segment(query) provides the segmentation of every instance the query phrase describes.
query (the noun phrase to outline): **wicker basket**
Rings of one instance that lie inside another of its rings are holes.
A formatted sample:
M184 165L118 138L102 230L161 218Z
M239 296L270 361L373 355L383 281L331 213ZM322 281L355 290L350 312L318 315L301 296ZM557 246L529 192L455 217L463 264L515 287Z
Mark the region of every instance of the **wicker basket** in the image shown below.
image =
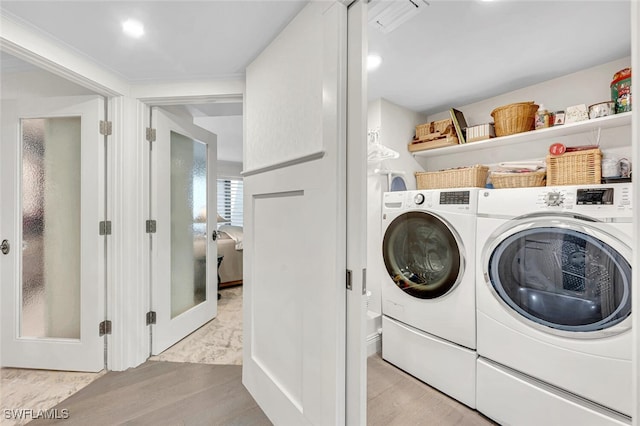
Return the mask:
M546 170L541 170L541 171L518 173L509 173L491 172L491 181L494 188L513 188L530 187L545 186Z
M497 108L492 111L490 115L494 118L495 128L495 133L497 137L504 136L529 131L534 129L536 113L538 109L538 105L532 102L524 102L522 103L516 103L503 106Z
M601 184L601 168L602 154L599 149L570 152L557 156L548 155L546 159L547 167L547 186L564 185L591 184Z
M443 136L450 135L453 133L453 123L451 119L445 119L443 120L435 121L419 125L416 126L416 139L420 140L429 136L435 133L439 133Z
M417 189L435 189L448 188L471 187L485 187L489 168L481 165L476 165L472 167L452 169L434 172L416 172L416 177Z

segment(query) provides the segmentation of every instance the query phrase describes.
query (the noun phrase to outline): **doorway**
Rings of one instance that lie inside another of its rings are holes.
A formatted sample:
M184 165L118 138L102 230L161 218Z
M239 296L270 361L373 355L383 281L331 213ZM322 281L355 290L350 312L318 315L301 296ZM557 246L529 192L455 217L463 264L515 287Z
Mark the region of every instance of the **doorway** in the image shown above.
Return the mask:
M201 206L193 207L193 225L194 235L205 235L215 248L208 253L206 263L214 267L206 273L206 283L212 286L203 301L216 302L210 298L217 295L217 310L214 318L203 321L191 330L177 337L176 341L167 347L156 347L153 339L157 339L158 325L151 325L151 360L208 364L221 364L240 365L242 361L242 212L242 104L239 100L205 103L165 105L166 99L163 104L151 108L151 121L156 129L156 139L153 149L161 153L161 131L158 119L169 119L182 123L185 128L193 126L216 135L216 151L215 164L211 166L206 183L207 188L216 192L215 201L209 203L204 215ZM160 200L154 200L154 176L175 175L174 171L162 174L153 153L149 158L151 187L150 194L152 212ZM154 300L155 282L158 271L151 267L151 311L156 311L157 304ZM204 188L194 183L194 199L198 199ZM202 222L206 216L214 220L206 226ZM194 252L198 252L197 247L198 242L194 240ZM196 262L196 277L199 269ZM151 258L155 256L151 247ZM158 188L164 188L159 181ZM171 237L175 238L173 231Z
M2 142L0 146L1 196L3 201L0 213L0 240L4 241L0 269L2 286L1 379L3 385L18 382L21 386L11 386L12 393L3 395L4 408L19 408L33 395L38 395L29 409L47 408L104 374L108 336L99 329L105 325L108 252L108 236L105 228L108 206L107 161L110 151L107 144L108 135L100 133L100 122L106 120L107 101L102 95L51 73L5 52L0 52L2 117Z
M3 54L2 91L2 193L3 205L1 222L3 246L2 282L2 310L7 313L3 320L2 339L2 366L98 372L104 368L105 333L99 330L105 318L106 250L108 232L104 229L107 209L107 152L106 135L100 133L100 123L105 121L106 100L99 95L30 65L10 55Z

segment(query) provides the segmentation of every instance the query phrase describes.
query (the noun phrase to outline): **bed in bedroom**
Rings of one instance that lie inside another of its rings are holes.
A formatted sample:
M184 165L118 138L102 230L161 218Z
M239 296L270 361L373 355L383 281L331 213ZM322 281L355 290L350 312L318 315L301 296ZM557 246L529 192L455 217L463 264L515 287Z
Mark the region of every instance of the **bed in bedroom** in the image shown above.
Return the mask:
M243 282L243 244L242 240L243 236L243 228L239 226L223 225L217 230L219 231L217 243L218 256L224 256L218 270L220 278L220 288L242 284Z

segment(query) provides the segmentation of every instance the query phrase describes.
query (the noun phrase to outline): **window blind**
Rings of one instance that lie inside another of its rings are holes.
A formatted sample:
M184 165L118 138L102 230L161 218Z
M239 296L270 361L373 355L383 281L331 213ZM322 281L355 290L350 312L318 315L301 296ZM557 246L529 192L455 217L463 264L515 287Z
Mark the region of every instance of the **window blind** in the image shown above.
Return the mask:
M243 181L240 179L217 179L217 213L224 218L230 221L227 224L238 226L243 226Z

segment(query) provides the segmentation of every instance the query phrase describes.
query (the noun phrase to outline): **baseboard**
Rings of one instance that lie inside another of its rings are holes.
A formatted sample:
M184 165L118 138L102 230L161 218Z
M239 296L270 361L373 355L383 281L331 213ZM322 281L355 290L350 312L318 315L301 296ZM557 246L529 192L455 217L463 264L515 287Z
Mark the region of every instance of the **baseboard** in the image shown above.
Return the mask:
M219 284L219 288L224 288L233 286L242 285L243 284L243 280L242 279L238 280L225 282L223 282Z
M380 333L376 332L367 336L366 341L367 353L367 357L368 357L377 353L381 353L382 349L382 344L381 337Z

